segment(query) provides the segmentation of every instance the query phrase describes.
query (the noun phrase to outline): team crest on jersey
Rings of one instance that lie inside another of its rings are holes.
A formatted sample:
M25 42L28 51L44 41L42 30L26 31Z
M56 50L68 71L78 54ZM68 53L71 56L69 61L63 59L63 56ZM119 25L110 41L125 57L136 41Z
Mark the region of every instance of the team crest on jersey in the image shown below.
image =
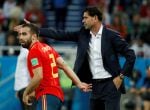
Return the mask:
M32 66L34 66L38 65L38 59L36 58L32 58L31 60Z

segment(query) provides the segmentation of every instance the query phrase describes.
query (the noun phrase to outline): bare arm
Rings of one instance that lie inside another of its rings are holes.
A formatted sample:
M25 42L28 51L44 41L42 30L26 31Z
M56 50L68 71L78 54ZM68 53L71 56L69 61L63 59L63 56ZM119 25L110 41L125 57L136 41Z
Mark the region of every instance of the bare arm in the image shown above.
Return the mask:
M60 56L58 59L57 57L56 63L57 61L57 66L64 71L67 76L72 80L75 85L78 85L80 82L81 84L81 82L74 72L72 70L65 62Z
M34 75L29 84L25 90L23 96L23 101L27 104L29 104L29 99L30 101L29 97L30 99L29 95L37 88L40 83L40 82L43 77L43 72L42 67L39 67L33 70Z
M64 31L60 30L56 30L51 28L39 28L39 34L40 36L49 38L61 41L69 41L78 42L79 32L80 31L72 32ZM15 26L13 29L14 31L19 32L22 26L23 25L17 25L19 26ZM24 22L28 24L31 24L37 26L37 25L32 23L29 21L25 19L24 18Z
M89 85L80 81L80 80L74 72L64 61L60 56L59 58L57 58L56 62L58 67L64 71L67 76L71 79L76 86L84 91L89 91L87 90L91 88L91 87L90 83Z

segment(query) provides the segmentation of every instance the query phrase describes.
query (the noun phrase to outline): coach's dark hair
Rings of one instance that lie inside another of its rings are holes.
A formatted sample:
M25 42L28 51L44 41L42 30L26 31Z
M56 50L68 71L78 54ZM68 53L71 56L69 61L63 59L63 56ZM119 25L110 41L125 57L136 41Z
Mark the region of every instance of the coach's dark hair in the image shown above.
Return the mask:
M88 8L87 6L83 12L87 12L89 15L93 17L96 16L98 17L99 21L102 21L102 15L103 17L102 13L98 7L94 6L89 6Z
M39 36L39 30L37 26L31 23L29 24L25 23L27 24L23 24L22 27L29 27L31 32L32 33L37 34L35 35Z

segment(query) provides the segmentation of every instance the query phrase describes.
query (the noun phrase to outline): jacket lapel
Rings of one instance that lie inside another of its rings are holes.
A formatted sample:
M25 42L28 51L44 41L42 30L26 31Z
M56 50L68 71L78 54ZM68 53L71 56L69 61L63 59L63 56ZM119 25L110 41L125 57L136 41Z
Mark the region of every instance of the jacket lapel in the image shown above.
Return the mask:
M104 26L103 29L101 39L101 49L102 59L104 56L106 43L105 42L106 31L106 28Z
M82 48L81 46L82 50L82 54L83 52L85 54L87 51L89 47L89 44L91 36L89 32L85 32L87 33L85 34L83 39L81 40L83 40L82 43Z

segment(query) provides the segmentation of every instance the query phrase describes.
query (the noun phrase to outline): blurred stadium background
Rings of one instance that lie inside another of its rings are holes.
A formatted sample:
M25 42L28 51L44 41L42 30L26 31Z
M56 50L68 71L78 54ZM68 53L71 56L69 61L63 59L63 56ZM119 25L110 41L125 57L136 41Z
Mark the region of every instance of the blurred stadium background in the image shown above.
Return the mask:
M40 27L50 27L59 29L75 31L79 29L82 24L82 11L86 6L91 5L97 5L103 12L103 21L104 25L119 31L123 38L129 43L131 48L134 49L137 57L133 72L130 78L125 78L125 83L127 90L127 94L123 95L121 102L121 110L143 110L143 101L140 95L136 94L135 90L139 90L143 85L143 81L146 76L146 69L150 64L150 8L150 0L0 0L0 110L21 110L20 104L18 99L16 98L14 88L14 73L15 73L17 57L19 53L20 49L17 39L17 34L12 31L13 27L22 23L23 23L23 17L30 21L37 24ZM90 93L83 93L75 87L71 88L71 81L60 70L60 81L65 94L65 103L61 110L89 110L89 100ZM54 46L54 47L62 56L73 69L73 67L76 54L76 44L72 42L61 42L50 39L44 38L43 41ZM120 57L120 64L122 65L124 61L124 58ZM137 108L134 107L137 103ZM132 91L134 87L134 92Z

